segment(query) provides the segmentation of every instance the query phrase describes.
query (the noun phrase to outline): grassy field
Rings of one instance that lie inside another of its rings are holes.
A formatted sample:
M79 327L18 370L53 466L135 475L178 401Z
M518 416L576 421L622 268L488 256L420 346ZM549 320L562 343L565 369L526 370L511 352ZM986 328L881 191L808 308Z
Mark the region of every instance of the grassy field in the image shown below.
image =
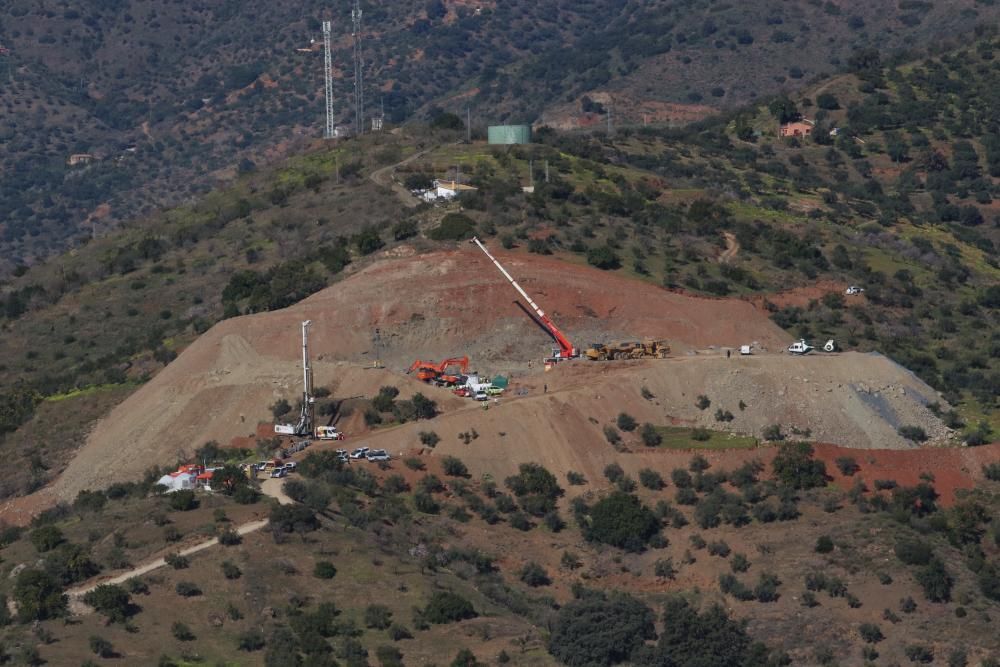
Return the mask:
M735 449L755 449L759 444L758 439L748 436L741 436L715 431L708 431L709 436L708 440L697 440L693 437L696 429L682 427L664 426L655 428L662 439L661 447L671 449L707 449L712 450Z

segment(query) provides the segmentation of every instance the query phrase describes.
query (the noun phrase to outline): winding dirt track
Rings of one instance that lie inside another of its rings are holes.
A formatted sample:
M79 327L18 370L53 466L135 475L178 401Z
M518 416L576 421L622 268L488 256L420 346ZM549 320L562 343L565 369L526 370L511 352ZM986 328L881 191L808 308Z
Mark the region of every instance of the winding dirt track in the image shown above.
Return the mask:
M133 578L138 577L165 566L166 562L164 557L160 557L126 571L111 576L103 575L93 579L79 586L65 591L70 599L70 611L75 614L89 613L94 610L80 600L84 595L101 585L121 584ZM295 502L283 492L283 480L268 478L261 483L261 489L265 495L274 498L281 504L286 505ZM218 538L211 538L175 552L181 556L189 556L219 544ZM266 519L244 523L236 528L236 532L242 536L259 530L267 526L270 521Z

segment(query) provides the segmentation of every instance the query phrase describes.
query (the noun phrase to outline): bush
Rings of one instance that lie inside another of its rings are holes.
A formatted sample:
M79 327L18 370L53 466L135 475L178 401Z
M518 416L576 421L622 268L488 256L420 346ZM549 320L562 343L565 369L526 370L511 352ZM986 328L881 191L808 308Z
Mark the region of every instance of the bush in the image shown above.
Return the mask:
M105 615L110 623L124 622L132 612L133 608L129 593L119 585L107 585L101 584L83 596L83 601L100 613Z
M389 628L391 624L392 613L385 605L374 604L367 607L364 614L364 622L366 628L382 630Z
M947 570L941 560L935 557L925 566L918 571L915 578L922 588L927 599L932 602L945 602L950 601L954 579Z
M337 569L334 564L328 561L316 561L313 572L314 576L321 579L333 579L337 573Z
M628 595L620 593L605 594L593 592L581 597L562 606L556 617L549 641L548 650L558 660L571 667L583 667L593 665L611 665L628 660L636 649L655 636L653 611L640 601Z
M878 625L871 623L862 623L859 629L859 634L864 641L868 643L877 643L883 640L884 636L881 631Z
M222 563L221 567L223 574L226 579L233 580L239 579L242 575L241 569L234 563L227 560Z
M671 471L671 479L674 485L679 489L690 488L692 485L692 478L689 472L681 468L677 468Z
M606 466L603 471L605 476L610 482L615 483L624 477L624 471L618 463L611 463Z
M32 531L29 538L36 550L40 553L49 552L65 542L65 538L61 530L55 526L51 525L45 525Z
M827 535L823 535L818 538L814 549L816 553L824 554L832 552L834 548L834 541Z
M188 626L183 623L178 621L173 623L171 627L171 632L174 638L180 641L194 641L195 636Z
M587 262L591 265L603 270L611 270L620 268L621 264L621 259L610 246L605 245L592 248L587 251Z
M456 240L461 240L472 237L475 227L475 223L472 219L465 215L460 213L450 213L445 215L440 224L435 228L430 230L427 235L430 239L438 241Z
M762 433L763 438L768 441L783 441L785 437L782 432L780 424L774 424L765 428Z
M909 565L926 565L930 562L934 555L932 548L928 544L917 538L903 538L895 544L894 551L898 559Z
M595 503L589 510L590 522L584 529L586 539L611 545L631 551L641 551L649 540L659 529L659 522L654 513L635 496L617 491Z
M169 494L169 504L170 508L176 511L190 511L195 509L200 505L195 495L194 491L188 490L181 490Z
M923 664L932 663L934 659L934 653L930 648L920 645L910 645L906 647L904 652L908 659L913 663L919 663Z
M772 461L772 468L775 475L784 485L794 489L808 489L823 486L826 482L826 474L825 463L812 459L813 451L812 446L804 442L782 445L779 452Z
M701 410L706 410L711 404L711 400L705 395L698 395L695 405Z
M314 511L302 505L293 504L291 505L276 505L271 508L269 519L269 525L274 534L288 534L294 532L302 534L319 529L320 523Z
M697 427L692 430L691 439L700 442L705 442L711 439L711 432L707 429L703 427Z
M982 466L982 471L987 480L994 481L1000 481L1000 462Z
M164 558L165 563L176 570L185 569L189 567L190 563L189 559L186 557L176 553L169 553Z
M644 445L648 447L654 447L659 446L662 442L662 437L653 424L646 422L641 428L639 434Z
M18 618L22 623L26 623L37 620L45 620L62 616L67 611L68 597L64 595L59 581L45 571L31 568L26 568L19 573L14 586L13 597L18 606Z
M242 543L242 537L235 529L229 528L222 531L219 536L219 542L224 546L235 546Z
M639 471L639 480L642 485L647 488L654 491L662 489L665 485L661 475L657 472L648 468L644 468Z
M113 657L115 654L113 646L111 642L99 636L93 635L89 637L88 643L91 651L98 657L106 659Z
M838 457L835 461L837 467L844 476L852 476L860 469L855 459L852 457L843 456L845 457Z
M621 436L617 429L609 424L603 427L603 432L607 441L613 446L617 446L621 441Z
M175 589L177 594L183 597L193 597L201 595L202 591L197 585L192 582L181 581L176 584Z
M912 425L899 426L898 434L902 437L913 442L925 442L928 438L927 434L921 427Z
M719 540L708 544L707 550L710 555L726 558L730 555L731 549L728 544L724 541Z
M423 616L429 623L438 624L444 624L472 618L478 616L471 602L456 593L445 591L438 591L433 594L427 605L423 610Z
M264 648L266 644L265 638L261 632L257 630L249 630L239 635L237 644L238 650L242 651L251 652L260 650Z
M585 476L580 473L574 471L570 471L566 473L567 481L570 485L576 486L588 484Z
M624 412L621 412L616 419L616 424L621 431L631 432L635 430L637 426L636 420L631 416Z
M433 448L440 442L440 437L433 431L420 431L419 436L420 440L423 445Z
M400 624L392 624L388 630L388 635L391 640L396 641L400 641L404 639L412 639L413 637L412 633L404 626Z
M781 583L777 576L767 573L762 573L757 584L754 589L754 596L760 602L773 602L778 600L780 596L776 590Z
M736 573L740 573L748 571L751 564L745 554L740 553L736 553L731 560L730 563L731 570Z
M551 584L551 580L544 568L537 563L532 561L526 564L520 573L520 580L529 586L534 587L547 586Z
M454 477L468 477L469 475L466 465L458 458L451 456L446 456L442 461L442 467L445 474Z

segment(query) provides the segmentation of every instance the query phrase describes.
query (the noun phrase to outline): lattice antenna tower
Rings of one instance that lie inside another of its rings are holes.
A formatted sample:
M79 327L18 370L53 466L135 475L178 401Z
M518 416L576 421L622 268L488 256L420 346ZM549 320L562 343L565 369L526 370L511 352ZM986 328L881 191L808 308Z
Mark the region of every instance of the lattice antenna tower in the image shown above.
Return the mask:
M333 99L332 64L331 39L331 21L323 21L322 26L324 45L324 72L325 94L325 119L326 123L324 137L327 139L332 139L335 133Z
M354 0L353 8L351 13L353 30L354 58L355 113L355 127L359 135L364 133L364 112L363 79L362 32L362 11L360 7L360 0Z

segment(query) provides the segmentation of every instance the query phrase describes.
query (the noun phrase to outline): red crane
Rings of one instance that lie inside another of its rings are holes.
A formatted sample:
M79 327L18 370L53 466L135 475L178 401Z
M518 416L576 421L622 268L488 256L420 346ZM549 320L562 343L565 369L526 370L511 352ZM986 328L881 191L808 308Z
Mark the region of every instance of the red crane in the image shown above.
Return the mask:
M544 361L549 362L556 362L579 357L579 352L555 324L540 308L478 239L474 237L472 240L496 266L504 276L533 309L539 320L559 346L559 350L554 349L552 357Z

